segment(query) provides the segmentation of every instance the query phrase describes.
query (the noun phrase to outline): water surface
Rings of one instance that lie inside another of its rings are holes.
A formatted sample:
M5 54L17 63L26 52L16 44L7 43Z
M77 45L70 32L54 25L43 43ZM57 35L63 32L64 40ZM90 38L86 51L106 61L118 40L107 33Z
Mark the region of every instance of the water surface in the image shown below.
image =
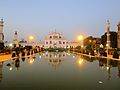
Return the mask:
M40 53L35 55L28 58L23 59L7 60L9 61L0 62L0 90L120 90L120 61L103 59L88 57L71 53L50 53L46 52L44 53Z

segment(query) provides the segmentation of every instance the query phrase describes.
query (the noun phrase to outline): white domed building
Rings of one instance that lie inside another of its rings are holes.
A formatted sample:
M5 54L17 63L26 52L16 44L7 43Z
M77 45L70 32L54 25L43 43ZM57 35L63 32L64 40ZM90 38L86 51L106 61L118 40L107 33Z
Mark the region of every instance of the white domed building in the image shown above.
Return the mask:
M49 33L47 36L46 38L45 36L44 44L44 48L66 48L67 46L67 41L64 36L63 34L55 32L51 32L53 33Z

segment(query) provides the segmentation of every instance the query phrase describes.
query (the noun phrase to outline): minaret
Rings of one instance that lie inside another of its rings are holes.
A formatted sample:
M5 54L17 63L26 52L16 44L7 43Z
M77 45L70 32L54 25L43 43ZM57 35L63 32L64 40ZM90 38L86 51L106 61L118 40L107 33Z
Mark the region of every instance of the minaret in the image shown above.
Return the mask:
M108 19L107 24L107 28L106 26L107 32L107 45L106 43L108 49L109 47L110 49L110 42L111 44L110 39L110 23Z
M18 36L17 31L15 31L14 36L14 43L15 47L19 47Z
M117 48L120 48L120 21L117 26L118 26L117 39L117 45L118 43Z
M3 28L4 24L3 26L4 22L2 18L0 21L0 49L3 49L4 47L4 39Z

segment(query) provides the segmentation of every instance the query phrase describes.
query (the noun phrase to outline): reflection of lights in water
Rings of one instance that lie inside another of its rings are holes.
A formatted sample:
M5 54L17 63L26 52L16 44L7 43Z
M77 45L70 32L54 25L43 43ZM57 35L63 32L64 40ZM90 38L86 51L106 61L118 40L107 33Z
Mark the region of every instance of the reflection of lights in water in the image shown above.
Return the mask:
M67 53L68 56L71 56L69 55L71 54Z
M34 60L35 59L30 59L29 63L32 64L33 64Z
M10 47L14 47L13 46L12 42L11 44L9 44Z
M41 56L38 57L41 59Z
M9 68L10 72L13 68L11 67Z
M81 65L83 63L83 59L81 59L77 62Z
M99 80L99 84L102 84L104 82L100 81Z
M109 70L109 67L107 65L106 69Z
M72 57L75 58L75 56Z
M55 54L55 59L57 57Z

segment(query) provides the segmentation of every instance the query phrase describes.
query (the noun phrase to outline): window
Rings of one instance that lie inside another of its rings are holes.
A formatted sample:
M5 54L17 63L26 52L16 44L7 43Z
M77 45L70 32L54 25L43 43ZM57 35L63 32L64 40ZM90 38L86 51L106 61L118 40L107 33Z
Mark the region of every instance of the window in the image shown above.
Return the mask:
M61 38L61 36L58 37Z
M54 39L57 39L59 37L57 36L53 36Z
M50 40L52 37L53 36L50 36Z
M65 42L62 43L65 44Z
M59 44L61 44L61 41L59 41Z
M50 44L52 44L52 41L50 41Z
M48 44L48 42L45 43Z

